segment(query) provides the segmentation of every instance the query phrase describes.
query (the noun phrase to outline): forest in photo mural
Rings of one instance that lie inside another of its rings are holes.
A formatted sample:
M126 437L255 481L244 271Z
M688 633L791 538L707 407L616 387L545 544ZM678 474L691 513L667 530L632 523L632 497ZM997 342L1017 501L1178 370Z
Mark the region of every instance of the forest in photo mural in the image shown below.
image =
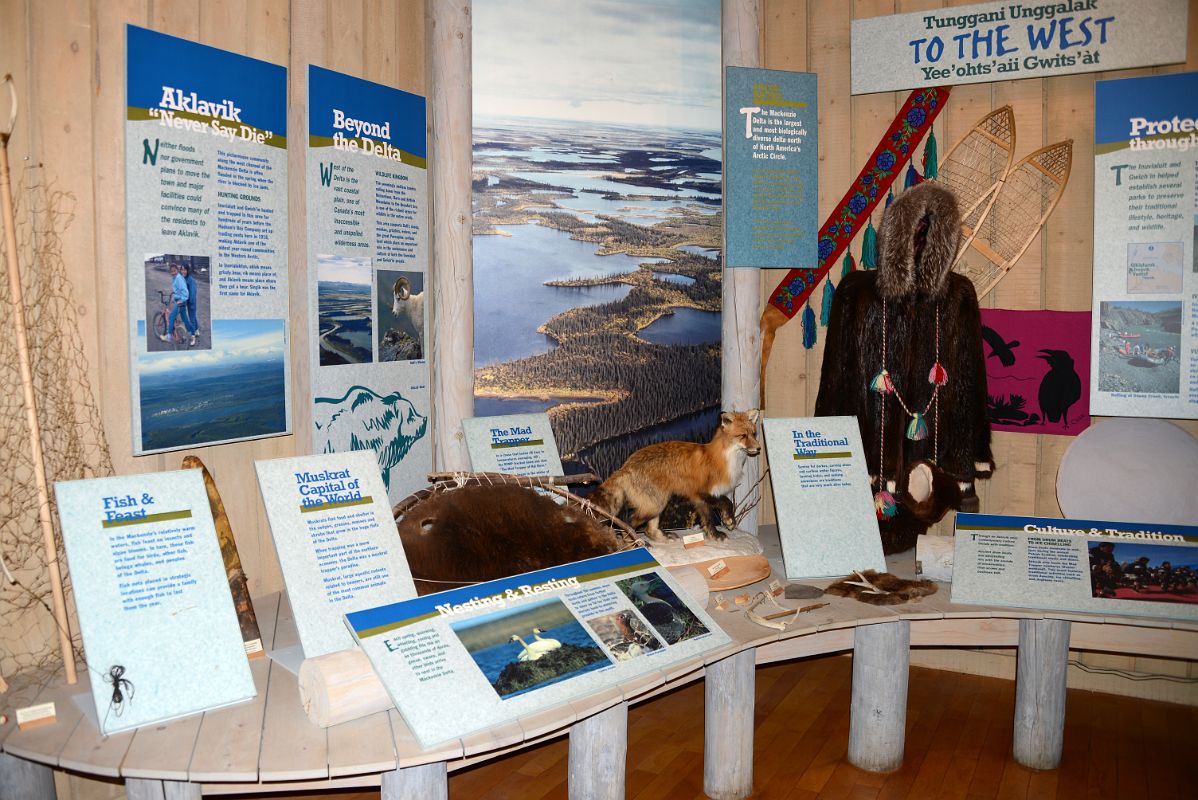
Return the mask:
M652 3L612 0L563 5L545 0L481 0L474 5L474 163L473 170L476 416L548 411L566 471L610 474L639 446L667 439L706 440L715 428L720 402L720 285L721 207L720 8L718 0L672 0Z

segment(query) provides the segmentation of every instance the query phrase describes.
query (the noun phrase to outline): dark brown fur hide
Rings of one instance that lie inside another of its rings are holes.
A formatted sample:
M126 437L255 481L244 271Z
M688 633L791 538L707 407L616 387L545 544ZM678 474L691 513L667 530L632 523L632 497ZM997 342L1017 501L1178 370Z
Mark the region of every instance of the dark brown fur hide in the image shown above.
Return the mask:
M880 264L877 271L854 272L843 279L834 295L815 411L817 416L850 415L858 418L869 474L878 475L880 439L885 438L883 477L896 483L896 496L901 505L909 466L920 459L934 460L949 480L967 482L990 475L993 468L987 410L986 380L978 301L971 281L950 271L959 240L960 218L952 192L933 183L926 183L904 192L885 214L879 233ZM920 442L905 438L909 418L892 395L886 401L886 429L880 427L882 396L868 387L882 367L883 298L887 303L887 369L910 409L922 410L933 394L927 375L936 359L936 313L940 315L940 360L949 376L939 395L939 453L933 453L935 420L934 408L925 415L930 435ZM887 554L914 545L913 533L889 542L884 521L883 541ZM917 534L927 515L926 510L908 516Z
M926 580L913 580L903 579L890 573L878 573L872 569L860 573L872 584L888 594L871 594L867 588L847 583L860 580L856 575L851 575L827 588L824 593L849 598L873 605L898 605L937 593L938 588L934 582Z
M406 511L396 526L419 594L424 595L464 584L492 580L615 552L619 546L614 533L577 506L563 506L530 489L514 486L468 486L435 494Z

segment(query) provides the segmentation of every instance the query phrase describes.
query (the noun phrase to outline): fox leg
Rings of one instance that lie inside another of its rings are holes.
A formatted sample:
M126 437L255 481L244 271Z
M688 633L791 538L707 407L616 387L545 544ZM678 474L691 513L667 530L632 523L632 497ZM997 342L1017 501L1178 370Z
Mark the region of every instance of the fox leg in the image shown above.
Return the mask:
M715 540L722 540L727 538L727 534L716 528L712 521L712 509L703 495L690 498L699 517L700 525L707 536Z
M650 515L643 512L638 512L633 515L629 523L633 529L639 528L642 524L645 525L645 530L650 539L655 542L664 542L668 540L669 536L659 528L659 514Z
M734 530L736 526L735 511L733 504L730 498L726 496L716 496L704 494L700 497L716 511L724 527L730 530Z

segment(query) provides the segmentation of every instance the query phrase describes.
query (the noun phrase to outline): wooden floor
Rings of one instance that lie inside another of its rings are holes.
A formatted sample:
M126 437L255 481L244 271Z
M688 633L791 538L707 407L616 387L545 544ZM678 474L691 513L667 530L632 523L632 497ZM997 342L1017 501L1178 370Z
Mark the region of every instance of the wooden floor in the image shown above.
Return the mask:
M1064 751L1059 770L1039 773L1019 766L1010 758L1014 699L1014 682L912 667L904 768L882 776L851 767L844 758L847 746L851 660L846 656L831 656L758 668L753 797L794 800L896 798L1142 798L1146 800L1191 800L1198 796L1198 708L1069 690ZM703 686L701 681L630 708L626 797L630 800L666 800L702 798ZM532 800L567 797L567 740L563 737L519 753L449 775L449 800ZM378 791L298 796L307 800L378 800Z

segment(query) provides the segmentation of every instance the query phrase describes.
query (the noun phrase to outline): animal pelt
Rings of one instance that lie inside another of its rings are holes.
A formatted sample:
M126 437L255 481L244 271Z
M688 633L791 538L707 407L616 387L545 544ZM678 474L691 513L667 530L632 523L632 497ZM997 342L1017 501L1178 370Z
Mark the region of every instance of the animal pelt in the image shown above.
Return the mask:
M926 580L912 580L904 579L890 573L879 573L873 570L867 570L861 573L848 576L825 589L825 594L846 597L874 605L896 605L905 603L937 593L938 588L934 582ZM861 582L861 577L885 594L872 593L868 587L857 585L852 582Z
M532 489L516 486L468 486L435 494L408 509L397 523L399 535L419 594L427 594L460 585L492 580L615 552L620 548L615 534L577 506L559 504Z
M834 295L815 411L817 416L847 415L858 417L869 472L878 478L880 442L885 440L881 479L895 484L893 492L901 504L910 466L921 459L936 463L948 479L968 486L977 478L989 477L993 469L980 315L974 285L965 277L950 271L961 235L957 202L949 190L929 181L903 193L886 212L879 230L880 264L876 271L854 272L844 278ZM928 374L936 360L937 310L939 314L939 360L948 373L948 383L940 389L938 434L935 430L936 406L927 410L928 437L918 441L905 438L909 418L893 396L884 396L870 389L870 382L883 368L883 324L886 329L886 369L910 409L923 410L934 392ZM881 427L882 398L886 397L885 427ZM948 505L958 508L959 497ZM928 517L926 509L916 519Z

